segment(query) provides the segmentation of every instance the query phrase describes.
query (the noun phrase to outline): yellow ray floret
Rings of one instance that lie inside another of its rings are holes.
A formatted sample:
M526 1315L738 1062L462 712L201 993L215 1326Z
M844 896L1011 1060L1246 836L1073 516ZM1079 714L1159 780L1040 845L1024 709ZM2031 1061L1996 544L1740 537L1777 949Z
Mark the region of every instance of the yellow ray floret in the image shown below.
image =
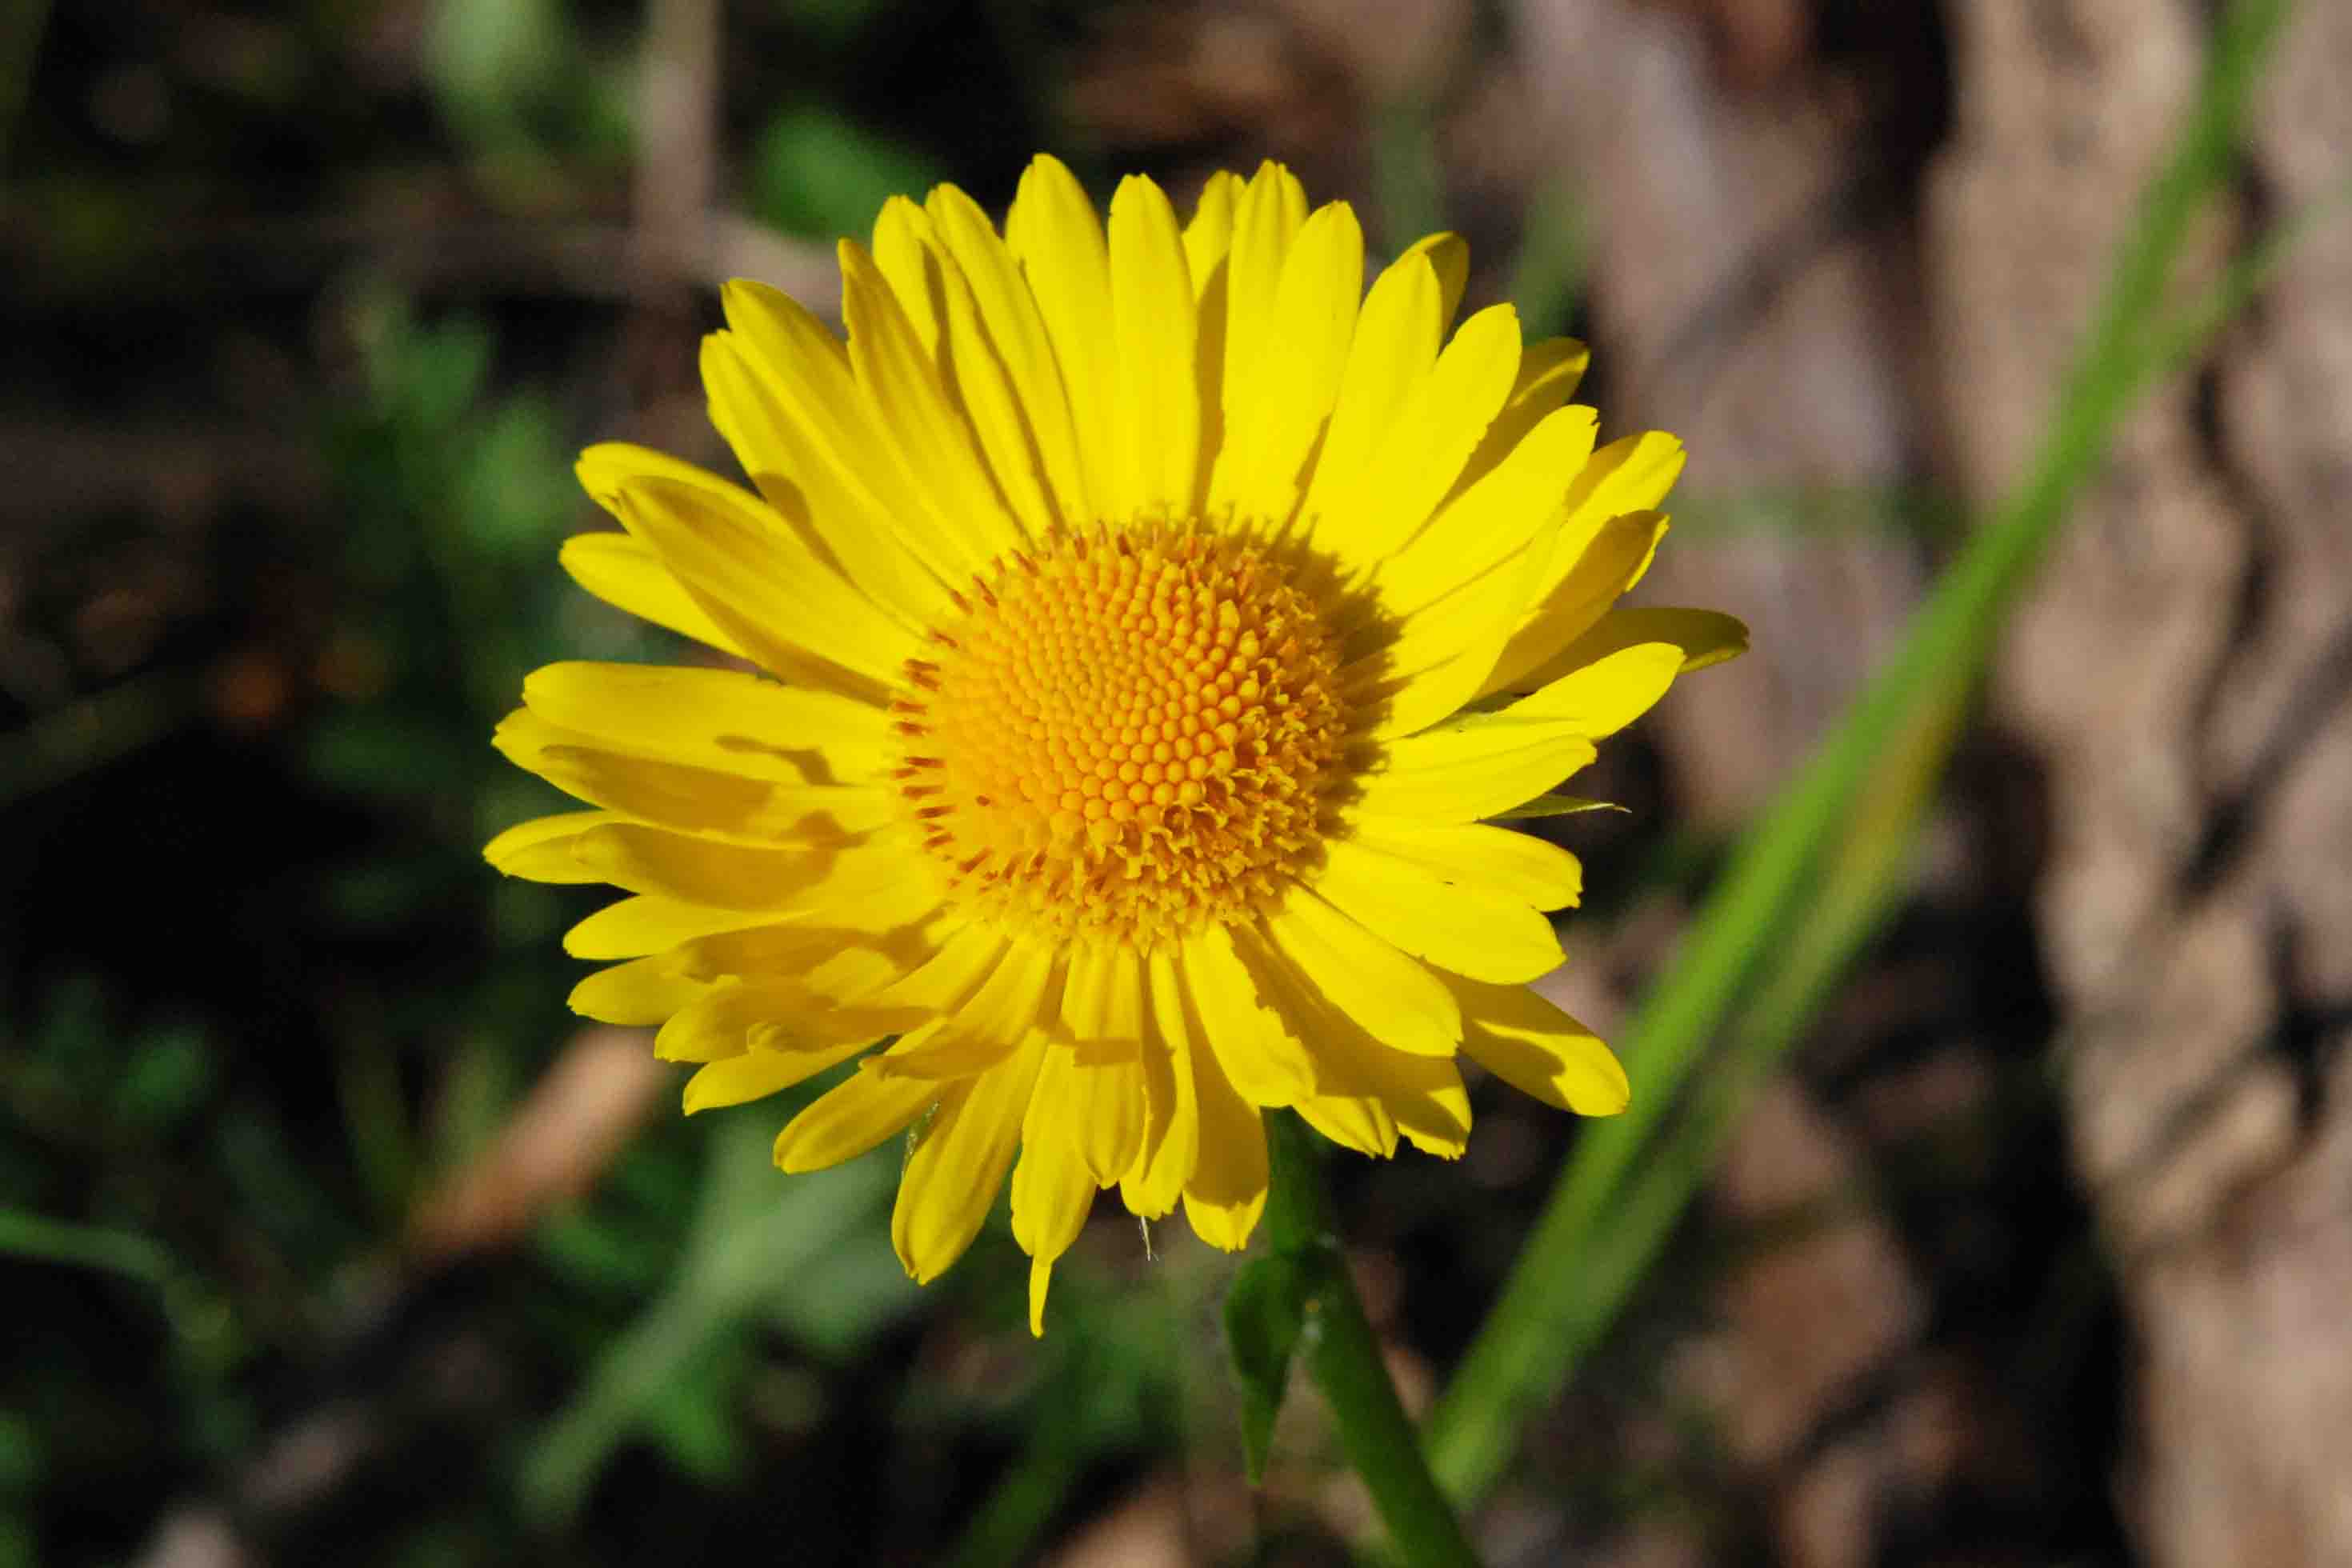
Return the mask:
M1560 960L1550 915L1581 896L1574 856L1497 822L1583 808L1554 789L1686 672L1741 652L1746 629L1715 611L1617 606L1658 548L1681 446L1655 432L1597 446L1594 411L1567 405L1587 357L1568 339L1526 343L1507 306L1478 310L1448 337L1468 276L1461 241L1431 236L1365 283L1362 232L1344 202L1312 210L1286 169L1213 177L1187 224L1149 179L1124 180L1102 218L1066 167L1037 159L1003 226L951 185L886 207L869 247L843 243L845 339L784 295L736 282L702 359L712 414L750 487L624 443L590 448L580 478L624 529L570 541L562 563L589 593L755 668L742 670L557 663L532 675L497 745L592 808L519 825L485 850L502 872L548 882L609 882L628 894L567 933L569 952L605 963L571 998L590 1017L657 1029L656 1053L694 1066L685 1109L741 1103L856 1063L781 1131L775 1158L787 1172L822 1168L908 1134L892 1239L910 1274L928 1281L965 1250L1010 1177L1014 1240L1032 1256L1031 1326L1040 1331L1051 1274L1105 1188L1147 1219L1178 1207L1212 1246L1244 1247L1267 1199L1264 1108L1291 1106L1329 1139L1370 1154L1463 1152L1472 1120L1457 1052L1528 1094L1584 1115L1622 1109L1626 1077L1595 1035L1525 986Z

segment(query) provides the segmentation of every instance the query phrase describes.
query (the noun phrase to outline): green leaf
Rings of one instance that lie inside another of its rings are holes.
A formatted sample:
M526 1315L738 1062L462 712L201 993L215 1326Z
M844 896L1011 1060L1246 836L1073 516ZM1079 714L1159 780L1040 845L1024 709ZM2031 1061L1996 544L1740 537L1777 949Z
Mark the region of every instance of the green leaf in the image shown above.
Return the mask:
M919 197L940 179L929 161L898 143L858 126L828 109L810 105L787 111L772 121L756 143L751 166L751 205L761 218L784 231L814 239L868 233L884 203L895 194Z
M1619 804L1557 794L1545 794L1502 812L1486 820L1499 822L1554 816L1601 810L1623 812L1628 809Z
M1285 1393L1290 1364L1304 1326L1309 1283L1298 1258L1280 1253L1250 1259L1235 1274L1224 1303L1225 1334L1242 1394L1242 1423L1248 1479L1254 1487L1261 1482L1269 1452L1274 1424Z

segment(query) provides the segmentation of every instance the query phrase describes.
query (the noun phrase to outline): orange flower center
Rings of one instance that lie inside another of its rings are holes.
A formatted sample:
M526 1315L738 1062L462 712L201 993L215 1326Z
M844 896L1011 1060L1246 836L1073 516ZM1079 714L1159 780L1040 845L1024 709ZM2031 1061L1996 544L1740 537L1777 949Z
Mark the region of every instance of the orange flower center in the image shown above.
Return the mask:
M1339 692L1338 640L1279 563L1247 542L1160 525L1057 539L1035 556L1021 554L957 600L962 617L933 631L940 656L907 663L911 692L896 705L908 751L896 775L929 847L946 864L954 887L997 916L1058 936L1097 934L1148 944L1262 908L1316 852L1325 796L1340 777L1346 712Z

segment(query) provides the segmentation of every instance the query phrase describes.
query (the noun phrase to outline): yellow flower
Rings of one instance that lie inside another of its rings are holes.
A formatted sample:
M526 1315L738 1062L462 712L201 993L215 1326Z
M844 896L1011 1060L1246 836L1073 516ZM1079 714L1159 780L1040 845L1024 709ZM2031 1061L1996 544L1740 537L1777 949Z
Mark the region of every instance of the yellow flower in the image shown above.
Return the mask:
M535 672L496 742L508 756L595 807L519 826L486 850L508 874L628 891L567 935L573 955L607 962L571 998L586 1016L658 1028L658 1055L701 1065L684 1090L688 1111L771 1094L894 1038L782 1129L775 1157L787 1172L830 1166L914 1128L892 1226L905 1267L927 1281L961 1255L1011 1169L1013 1234L1032 1257L1032 1329L1040 1329L1047 1278L1104 1186L1149 1218L1178 1205L1213 1246L1243 1247L1266 1198L1262 1107L1291 1106L1330 1140L1370 1154L1462 1152L1471 1123L1456 1049L1530 1095L1588 1115L1622 1108L1625 1076L1592 1033L1524 987L1561 960L1547 911L1579 900L1577 859L1493 820L1574 807L1549 791L1689 669L1745 647L1738 622L1703 611L1612 608L1651 560L1681 447L1654 432L1594 449L1595 412L1566 404L1587 358L1569 339L1525 344L1509 306L1478 311L1446 340L1467 267L1457 238L1425 238L1363 289L1364 243L1346 203L1312 211L1286 170L1213 178L1186 226L1150 179L1123 181L1104 226L1066 167L1042 157L1026 172L1003 235L952 185L884 210L871 248L842 243L846 342L788 297L738 281L701 361L713 416L756 490L635 446L591 447L579 474L626 531L572 539L562 562L592 594L767 672L565 663Z

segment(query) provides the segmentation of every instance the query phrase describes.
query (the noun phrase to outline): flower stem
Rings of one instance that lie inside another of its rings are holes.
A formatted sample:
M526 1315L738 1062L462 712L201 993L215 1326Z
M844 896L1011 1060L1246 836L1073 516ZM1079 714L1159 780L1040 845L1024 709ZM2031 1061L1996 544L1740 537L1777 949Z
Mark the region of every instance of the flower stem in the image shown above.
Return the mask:
M1414 1426L1403 1408L1338 1245L1336 1225L1311 1136L1294 1112L1278 1110L1265 1118L1272 1158L1272 1182L1266 1221L1271 1247L1299 1271L1303 1321L1297 1349L1332 1412L1343 1450L1364 1482L1402 1559L1415 1567L1477 1564L1477 1558L1428 1465Z

